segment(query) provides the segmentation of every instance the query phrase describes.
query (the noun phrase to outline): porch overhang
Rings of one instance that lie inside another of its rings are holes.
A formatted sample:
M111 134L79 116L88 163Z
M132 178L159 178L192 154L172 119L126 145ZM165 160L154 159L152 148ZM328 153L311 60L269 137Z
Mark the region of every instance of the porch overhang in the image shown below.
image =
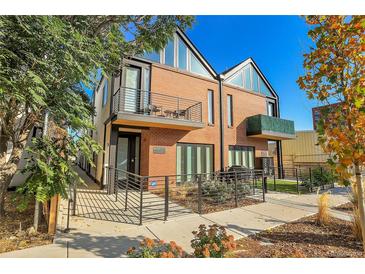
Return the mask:
M246 130L247 136L252 137L265 139L272 140L283 140L294 139L295 135L294 122L290 120L283 119L266 115L258 114L260 115L255 115L247 118L247 126Z

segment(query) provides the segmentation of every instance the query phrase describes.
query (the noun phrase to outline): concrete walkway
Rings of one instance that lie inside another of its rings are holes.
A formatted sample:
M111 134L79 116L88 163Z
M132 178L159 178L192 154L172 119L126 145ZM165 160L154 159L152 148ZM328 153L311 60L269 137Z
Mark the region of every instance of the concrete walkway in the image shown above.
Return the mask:
M72 217L70 223L71 230L68 234L60 232L65 228L65 209L60 217L59 230L54 244L1 254L0 257L101 257L125 257L126 252L129 247L138 245L139 241L146 237L168 241L174 240L187 251L191 251L190 242L192 238L192 231L197 229L200 224L219 224L227 227L229 234L233 234L237 238L260 232L267 229L311 215L317 212L317 194L311 194L299 195L279 193L269 193L265 203L213 213L201 215L191 213L186 215L173 218L165 222L161 221L152 221L141 226L111 220L95 219L77 216ZM338 187L331 190L330 207L348 202L348 189ZM330 210L333 216L346 220L351 219L346 213Z

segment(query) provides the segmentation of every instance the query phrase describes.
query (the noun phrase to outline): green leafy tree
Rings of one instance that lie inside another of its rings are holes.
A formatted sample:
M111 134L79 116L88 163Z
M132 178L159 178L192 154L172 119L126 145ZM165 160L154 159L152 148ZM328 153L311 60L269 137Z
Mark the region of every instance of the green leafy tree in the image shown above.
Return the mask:
M365 222L364 199L364 185L361 174L364 170L365 160L365 40L365 16L309 16L305 19L311 27L308 33L309 37L314 41L314 46L310 48L310 52L304 55L304 66L306 73L298 79L299 87L306 91L308 98L318 100L324 104L337 103L325 108L322 114L321 121L318 126L319 142L324 151L334 156L329 161L345 184L349 183L352 179L356 185L359 197L358 206L362 230L364 250L365 250Z
M27 196L35 195L38 200L45 201L55 194L60 194L65 197L67 186L79 177L72 169L72 162L80 151L85 155L88 161L92 164L92 153L101 149L86 133L92 128L91 118L95 112L84 88L94 88L99 70L109 76L120 67L122 58L132 56L143 52L163 48L178 26L183 29L192 25L194 18L190 16L0 16L0 217L4 215L4 195L15 173L31 129L38 125L42 126L44 111L48 111L52 125L49 129L49 134L44 138L37 138L29 149L31 156L27 170L31 175L21 189Z

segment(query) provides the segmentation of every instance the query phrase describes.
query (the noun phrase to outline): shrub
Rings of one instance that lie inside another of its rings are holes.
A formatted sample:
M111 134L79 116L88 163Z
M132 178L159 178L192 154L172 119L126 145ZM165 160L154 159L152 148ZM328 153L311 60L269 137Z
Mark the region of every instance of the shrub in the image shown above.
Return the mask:
M357 240L362 241L362 231L361 227L360 218L358 207L358 194L356 184L354 181L351 185L351 189L352 189L351 193L350 200L352 204L353 209L352 214L352 221L351 225L352 231L354 236Z
M318 167L311 170L312 183L310 180L310 178L309 174L303 177L303 185L307 187L308 188L321 186L331 184L337 180L337 176L335 175L329 170L322 168L322 169Z
M232 251L236 248L236 244L232 235L228 235L224 227L216 225L217 224L210 225L208 229L203 224L199 226L198 231L193 231L194 238L191 242L191 246L194 250L194 256L200 258L214 257L215 258L222 258L227 252Z
M140 244L139 248L132 247L127 250L127 255L132 258L182 258L188 255L183 251L181 247L177 245L174 241L169 242L171 243L166 243L162 241L153 240L146 237Z
M328 224L330 219L329 210L329 194L330 193L326 192L322 194L321 194L318 199L318 206L317 223L320 225L326 225Z
M232 189L232 184L228 184L224 182L216 181L207 181L202 184L202 196L205 197L209 198L211 200L215 203L223 203L232 198L233 196L232 191L234 191L234 189Z

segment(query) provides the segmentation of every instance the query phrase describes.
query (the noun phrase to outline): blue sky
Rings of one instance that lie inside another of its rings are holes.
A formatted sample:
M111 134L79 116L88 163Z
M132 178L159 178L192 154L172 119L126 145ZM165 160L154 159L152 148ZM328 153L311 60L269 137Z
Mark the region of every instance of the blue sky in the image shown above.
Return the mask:
M317 105L315 101L308 100L304 92L298 88L296 81L303 72L302 66L303 56L311 42L307 36L308 27L300 16L197 16L194 26L185 32L213 67L219 73L249 57L253 58L267 78L280 97L280 107L281 117L294 120L296 130L312 129L311 108Z

